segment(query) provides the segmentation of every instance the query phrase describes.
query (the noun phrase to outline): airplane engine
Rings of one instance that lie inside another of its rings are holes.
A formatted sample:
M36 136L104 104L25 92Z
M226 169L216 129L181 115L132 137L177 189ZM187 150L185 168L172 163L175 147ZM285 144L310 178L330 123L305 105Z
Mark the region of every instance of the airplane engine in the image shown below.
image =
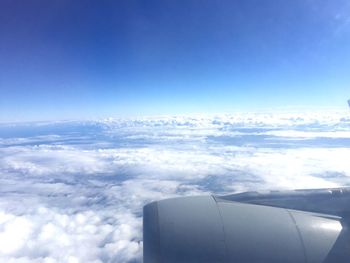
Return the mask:
M188 263L243 262L247 263L264 262L311 262L315 263L328 262L350 262L349 253L350 249L349 234L347 227L340 216L311 212L302 211L280 207L243 202L212 196L174 198L151 203L144 207L143 229L144 251L144 263Z

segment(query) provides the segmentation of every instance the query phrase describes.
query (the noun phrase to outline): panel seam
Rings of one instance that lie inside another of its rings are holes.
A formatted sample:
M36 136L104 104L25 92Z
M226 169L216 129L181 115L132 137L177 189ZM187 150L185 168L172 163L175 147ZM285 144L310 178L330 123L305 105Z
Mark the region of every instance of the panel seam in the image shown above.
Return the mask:
M302 247L305 260L306 263L308 262L308 258L307 256L305 244L303 239L302 236L300 229L291 211L287 209L285 209L293 222L296 228L297 233L301 243Z
M225 263L229 258L228 248L227 244L226 239L227 241L225 227L222 214L220 209L218 205L218 203L215 197L214 196L210 196L214 199L216 207L218 211L219 216L222 224L223 238L225 250L226 258L224 261Z

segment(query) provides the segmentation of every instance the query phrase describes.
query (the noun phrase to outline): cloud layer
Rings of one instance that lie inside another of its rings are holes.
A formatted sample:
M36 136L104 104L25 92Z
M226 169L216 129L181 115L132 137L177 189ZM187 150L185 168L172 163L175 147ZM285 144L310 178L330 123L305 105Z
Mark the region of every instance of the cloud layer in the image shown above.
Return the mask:
M243 114L212 116L159 117L132 119L113 119L85 122L68 122L17 124L1 124L0 132L0 262L142 262L142 206L151 201L169 197L205 194L222 194L253 190L330 187L350 184L350 165L347 160L350 155L350 117L345 113L317 113Z

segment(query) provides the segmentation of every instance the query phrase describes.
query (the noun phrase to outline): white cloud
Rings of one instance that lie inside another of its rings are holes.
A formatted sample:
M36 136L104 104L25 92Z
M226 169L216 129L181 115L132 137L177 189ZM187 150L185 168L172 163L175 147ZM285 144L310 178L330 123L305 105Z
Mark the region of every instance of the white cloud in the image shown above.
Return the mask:
M350 131L310 131L290 130L280 130L276 131L270 131L262 133L263 134L268 135L272 135L277 137L296 138L304 139L323 138L340 138L349 139L350 137Z
M132 120L110 120L88 123L48 123L30 126L34 131L52 125L56 127L74 125L74 133L62 133L62 129L57 129L57 134L45 134L37 136L2 138L0 143L0 262L142 262L142 206L149 201L176 196L216 193L220 194L251 190L331 187L350 183L350 166L347 158L350 154L349 145L334 145L332 138L348 139L350 119L343 114L326 115L312 114L307 115L289 114L237 114L239 115L167 117ZM315 145L313 138L330 138L325 145ZM290 144L288 140L305 139L304 145ZM269 144L272 140L280 140L279 145ZM79 131L79 125L85 128Z

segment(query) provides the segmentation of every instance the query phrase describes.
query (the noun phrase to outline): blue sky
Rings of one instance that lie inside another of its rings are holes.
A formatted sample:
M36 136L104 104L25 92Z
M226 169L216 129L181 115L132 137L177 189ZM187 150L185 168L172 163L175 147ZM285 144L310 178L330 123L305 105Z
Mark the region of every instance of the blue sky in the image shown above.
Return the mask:
M5 0L0 2L0 121L64 119L131 115L204 113L240 111L287 107L323 107L338 108L345 107L350 94L350 2L345 0L305 1L259 0L185 1L150 0L136 1L15 1Z

